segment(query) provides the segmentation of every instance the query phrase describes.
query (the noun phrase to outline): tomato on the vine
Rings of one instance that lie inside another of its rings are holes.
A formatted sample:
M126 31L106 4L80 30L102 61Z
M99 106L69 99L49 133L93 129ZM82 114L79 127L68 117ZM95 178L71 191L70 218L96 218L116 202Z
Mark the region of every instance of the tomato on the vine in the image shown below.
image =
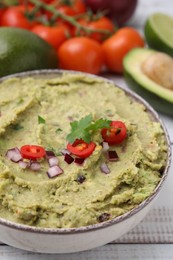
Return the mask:
M79 157L80 158L86 158L90 156L94 150L96 146L97 145L93 142L87 143L80 139L81 140L77 140L72 144L68 143L67 146L67 150L71 152L73 154Z
M76 70L95 74L99 74L101 71L103 64L104 64L103 53L102 49L100 44L94 40L86 37L75 37L66 41L62 44L58 50L58 57L60 66L62 69L71 70Z
M75 16L75 12L71 7L66 5L63 5L57 8L57 10L61 13L68 16ZM62 20L64 19L58 18L57 18L56 22L59 24L60 23L68 25L70 28L71 26L71 24L66 21Z
M63 42L67 40L67 36L69 31L67 26L63 25L59 25L52 27L40 24L33 27L31 31L39 36L46 41L55 48L58 49L61 45Z
M121 73L123 72L123 59L126 54L132 49L136 47L144 47L145 43L144 40L138 31L130 27L125 27L123 28L118 30L118 31L105 41L103 43L102 47L104 52L105 62L108 69L114 72Z
M68 5L62 5L58 3L55 1L54 1L50 4L54 5L55 10L56 10L60 13L67 16L75 16L76 14L72 7ZM45 16L46 18L47 16L48 21L50 21L57 25L62 24L69 26L70 30L72 28L71 24L60 17L55 18L57 17L51 12L46 10L43 10L43 12Z
M1 19L1 18L6 9L7 8L0 8L0 21Z
M108 142L109 145L113 145L122 143L127 136L127 130L125 124L121 121L112 121L110 125L110 128L103 128L101 131L102 137L104 141Z
M66 5L68 4L62 4L58 2L55 0L53 2L52 0L50 4L54 6L55 10L56 10L65 15L70 16L74 16L76 15L75 6L71 5L72 4ZM53 16L52 12L48 11L45 11L45 13L48 19L49 19L53 18L54 14ZM62 19L60 18L58 18L56 19L58 23L62 21Z
M89 29L98 30L108 31L106 32L108 33L102 32L94 32L88 33L88 32L81 29L81 30L76 29L78 28L74 28L73 33L75 35L79 34L85 36L86 36L95 40L99 42L102 42L112 34L115 30L115 26L114 23L108 18L103 16L94 20L90 20L87 18L80 19L78 22L82 25Z
M34 160L43 158L46 154L46 153L45 149L41 146L35 145L25 145L21 147L20 150L21 154L24 159L27 159Z
M29 21L25 15L26 9L26 7L22 5L18 5L20 6L14 6L8 7L2 15L1 18L1 26L6 26L17 27L27 29L29 29L37 23L34 21Z
M70 16L74 16L75 15L75 11L73 10L74 9L67 5L63 5L57 8L57 10L63 14Z
M76 15L84 13L87 11L86 5L85 5L84 1L80 0L71 0L65 1L67 0L63 1L51 0L45 0L45 2L50 4L54 6L57 10L61 10L64 14L71 15Z
M84 13L87 11L86 4L85 6L84 1L80 0L73 0L72 3L72 5L71 5L73 9L74 10L76 15Z
M51 4L53 1L51 0L40 0L43 2Z

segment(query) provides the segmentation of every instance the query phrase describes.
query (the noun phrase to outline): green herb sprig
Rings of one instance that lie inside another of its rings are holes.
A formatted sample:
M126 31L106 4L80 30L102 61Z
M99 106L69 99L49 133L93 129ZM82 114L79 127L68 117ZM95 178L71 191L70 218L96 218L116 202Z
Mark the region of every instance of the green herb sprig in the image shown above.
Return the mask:
M67 136L66 138L68 142L72 143L77 139L81 139L87 143L90 143L93 133L103 128L109 128L110 126L111 121L106 119L101 118L97 120L94 121L92 115L90 114L82 118L78 121L74 121L70 123L71 127L71 131Z

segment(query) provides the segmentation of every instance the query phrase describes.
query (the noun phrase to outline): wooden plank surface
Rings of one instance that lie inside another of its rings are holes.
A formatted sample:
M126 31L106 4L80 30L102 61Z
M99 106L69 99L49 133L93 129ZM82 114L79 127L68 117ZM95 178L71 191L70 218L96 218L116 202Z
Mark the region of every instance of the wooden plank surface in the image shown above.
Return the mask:
M160 260L173 260L173 244L161 244L157 245L151 244L139 245L137 244L133 245L123 244L125 245L119 244L110 244L99 248L92 250L79 253L69 254L58 255L56 254L52 255L48 254L42 254L32 253L21 250L17 250L11 247L4 246L0 246L0 259L3 260L61 260L113 260L111 259L120 260L151 260L155 259Z

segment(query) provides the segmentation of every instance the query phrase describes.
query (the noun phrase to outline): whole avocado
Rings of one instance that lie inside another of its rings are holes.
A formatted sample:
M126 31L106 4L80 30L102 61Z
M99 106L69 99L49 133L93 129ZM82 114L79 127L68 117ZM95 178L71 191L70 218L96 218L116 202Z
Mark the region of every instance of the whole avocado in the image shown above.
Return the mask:
M3 76L15 73L20 72L31 70L45 69L52 68L57 68L58 64L56 50L38 36L31 32L24 29L8 27L1 27L0 30L0 77Z

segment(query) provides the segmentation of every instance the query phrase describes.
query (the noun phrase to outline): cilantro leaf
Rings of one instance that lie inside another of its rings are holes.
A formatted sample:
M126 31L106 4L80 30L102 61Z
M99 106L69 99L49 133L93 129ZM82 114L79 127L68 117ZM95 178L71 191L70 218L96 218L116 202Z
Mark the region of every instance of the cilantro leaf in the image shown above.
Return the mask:
M91 139L93 132L103 128L109 128L110 124L111 121L110 121L106 119L102 119L102 118L95 121L93 119L91 114L88 115L82 118L78 121L74 121L70 123L71 127L71 132L67 135L66 139L71 143L72 143L77 139L81 139L87 143L88 143L92 140Z
M45 124L45 122L46 122L44 118L38 115L38 123L41 124Z
M110 126L111 121L106 119L101 118L99 119L92 124L87 128L87 130L91 130L96 131L103 128L109 128Z
M62 129L61 128L57 128L55 132L57 133L62 132Z
M67 140L71 143L72 143L77 139L81 139L88 143L89 141L90 143L90 137L86 129L91 123L92 121L92 115L87 115L87 116L78 121L74 121L70 123L71 127L71 133L67 135Z

